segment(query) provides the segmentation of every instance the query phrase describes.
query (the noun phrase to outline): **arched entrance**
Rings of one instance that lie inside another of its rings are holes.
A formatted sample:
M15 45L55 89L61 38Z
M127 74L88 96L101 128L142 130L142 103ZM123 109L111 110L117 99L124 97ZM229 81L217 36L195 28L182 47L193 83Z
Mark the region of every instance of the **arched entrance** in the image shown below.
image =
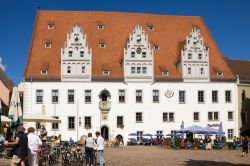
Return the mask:
M107 126L103 126L101 129L101 134L104 139L105 140L109 140L109 130Z
M118 143L122 142L123 146L124 144L122 134L121 136L120 134L116 136L116 139L120 142Z
M101 101L108 101L111 97L110 92L107 90L106 89L102 90L99 94L99 97Z

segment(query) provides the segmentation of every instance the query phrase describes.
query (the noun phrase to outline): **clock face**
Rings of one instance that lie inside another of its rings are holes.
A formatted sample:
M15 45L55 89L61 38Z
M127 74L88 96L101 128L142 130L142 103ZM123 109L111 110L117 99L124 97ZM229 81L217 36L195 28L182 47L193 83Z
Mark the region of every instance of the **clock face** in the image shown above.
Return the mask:
M136 50L137 54L141 54L141 50L142 51L140 47L139 46Z

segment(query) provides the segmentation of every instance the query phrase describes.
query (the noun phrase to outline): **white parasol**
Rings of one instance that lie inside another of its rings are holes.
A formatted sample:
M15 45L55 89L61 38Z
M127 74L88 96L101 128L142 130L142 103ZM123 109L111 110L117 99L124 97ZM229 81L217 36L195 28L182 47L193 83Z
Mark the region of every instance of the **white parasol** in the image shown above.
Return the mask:
M22 117L22 112L20 100L18 88L16 87L14 87L12 93L10 104L8 117L12 120L12 128L16 128L19 124Z

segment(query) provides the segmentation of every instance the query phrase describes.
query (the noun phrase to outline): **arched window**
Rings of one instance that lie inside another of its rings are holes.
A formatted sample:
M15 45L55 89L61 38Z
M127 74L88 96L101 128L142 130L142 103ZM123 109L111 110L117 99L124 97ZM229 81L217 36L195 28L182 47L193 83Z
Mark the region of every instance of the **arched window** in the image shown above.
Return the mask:
M67 68L67 73L70 74L71 72L71 66L68 65Z

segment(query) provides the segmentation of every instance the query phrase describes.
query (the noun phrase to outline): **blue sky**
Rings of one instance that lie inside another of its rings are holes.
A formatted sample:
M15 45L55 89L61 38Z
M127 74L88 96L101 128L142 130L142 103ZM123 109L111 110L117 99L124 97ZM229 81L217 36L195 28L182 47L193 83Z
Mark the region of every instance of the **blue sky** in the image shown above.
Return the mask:
M123 12L146 13L173 15L179 15L202 16L204 19L217 45L221 51L224 57L235 59L250 60L250 1L246 0L174 0L122 0L56 0L0 0L0 18L1 22L0 30L1 34L0 41L0 66L4 67L9 78L17 85L22 79L29 50L34 21L37 8L52 10L70 10L93 11L116 11Z

